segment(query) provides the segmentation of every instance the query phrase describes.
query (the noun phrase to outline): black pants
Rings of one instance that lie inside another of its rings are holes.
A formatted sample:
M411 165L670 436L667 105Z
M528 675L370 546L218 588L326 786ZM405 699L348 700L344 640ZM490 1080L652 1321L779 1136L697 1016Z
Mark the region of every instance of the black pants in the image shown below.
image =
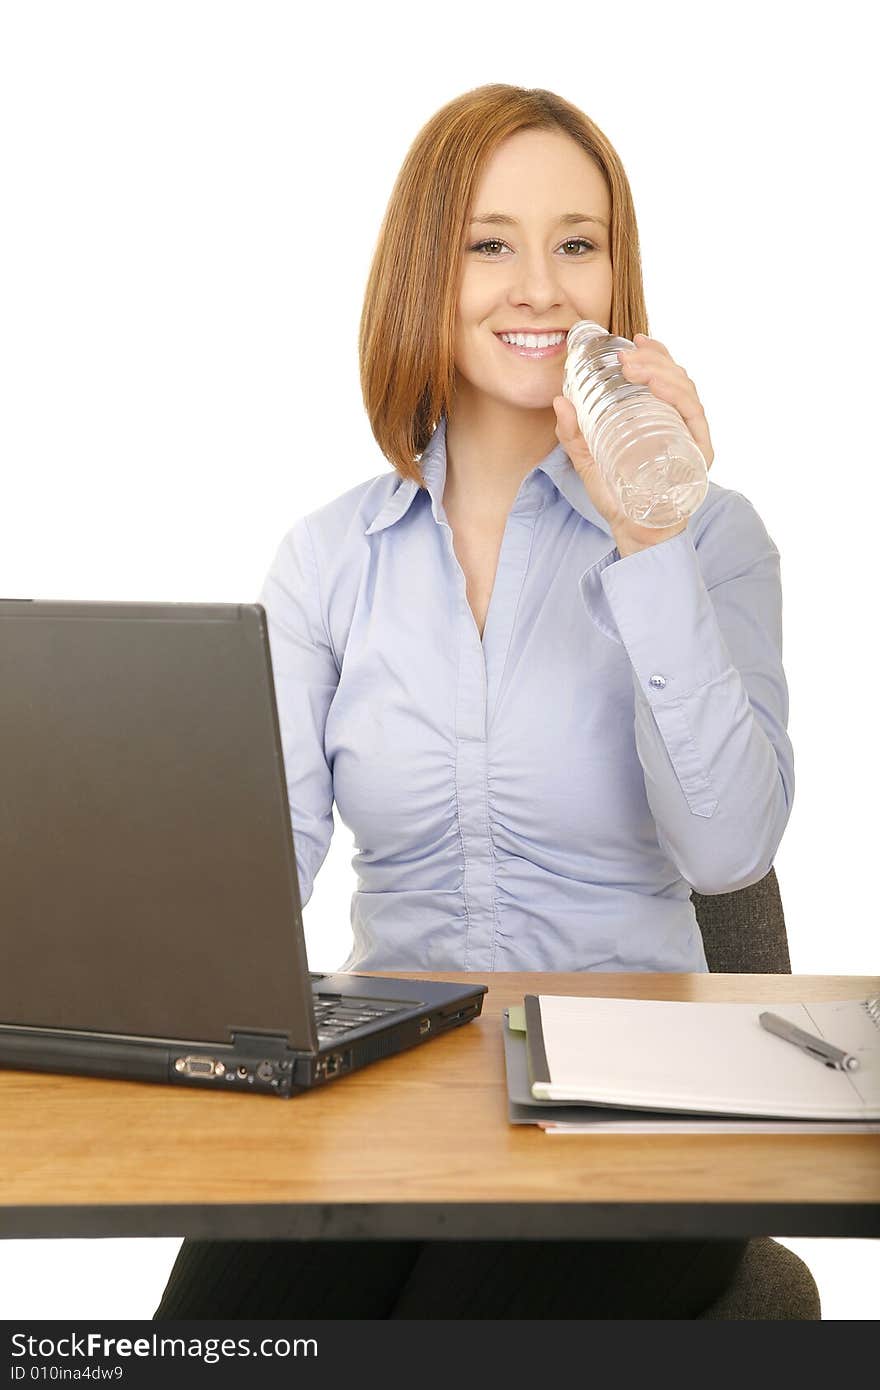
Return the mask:
M694 1319L717 1298L731 1280L746 1248L743 1241L262 1241L186 1241L182 1244L154 1319L442 1318Z

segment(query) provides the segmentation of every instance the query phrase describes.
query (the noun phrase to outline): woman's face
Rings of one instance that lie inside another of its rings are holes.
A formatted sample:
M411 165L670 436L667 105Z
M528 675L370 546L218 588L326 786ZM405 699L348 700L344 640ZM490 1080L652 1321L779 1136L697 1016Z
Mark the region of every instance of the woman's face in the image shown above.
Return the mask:
M608 329L611 315L612 275L609 234L611 198L599 168L575 141L562 131L525 130L508 137L493 154L477 187L465 240L458 296L454 352L457 393L470 390L522 408L548 408L562 389L565 342L545 356L531 357L501 341L500 332L567 331L578 319L592 319ZM485 221L487 214L502 214L509 222Z

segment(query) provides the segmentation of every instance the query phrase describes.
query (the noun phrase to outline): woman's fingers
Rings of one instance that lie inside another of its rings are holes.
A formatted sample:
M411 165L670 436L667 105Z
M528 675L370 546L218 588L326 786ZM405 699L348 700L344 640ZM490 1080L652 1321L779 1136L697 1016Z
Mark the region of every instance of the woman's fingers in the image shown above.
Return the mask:
M656 396L672 405L679 413L706 461L707 469L711 467L714 457L707 419L695 385L682 367L675 363L665 347L655 340L643 339L643 335L636 335L636 346L634 350L621 350L618 354L621 372L627 380L644 385Z

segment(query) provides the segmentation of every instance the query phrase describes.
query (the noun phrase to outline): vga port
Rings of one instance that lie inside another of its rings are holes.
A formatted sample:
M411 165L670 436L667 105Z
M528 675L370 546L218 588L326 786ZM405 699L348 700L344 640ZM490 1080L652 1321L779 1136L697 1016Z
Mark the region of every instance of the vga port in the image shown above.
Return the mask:
M216 1062L213 1058L189 1056L187 1057L180 1057L175 1060L175 1070L183 1074L193 1076L211 1076L224 1074L225 1068L222 1062Z

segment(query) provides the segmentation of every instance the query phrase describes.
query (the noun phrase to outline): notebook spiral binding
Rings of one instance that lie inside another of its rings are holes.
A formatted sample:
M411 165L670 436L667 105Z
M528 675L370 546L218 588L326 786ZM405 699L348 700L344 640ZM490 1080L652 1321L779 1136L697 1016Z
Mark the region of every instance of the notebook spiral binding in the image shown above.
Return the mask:
M875 1027L880 1031L880 995L865 1001L863 1006Z

